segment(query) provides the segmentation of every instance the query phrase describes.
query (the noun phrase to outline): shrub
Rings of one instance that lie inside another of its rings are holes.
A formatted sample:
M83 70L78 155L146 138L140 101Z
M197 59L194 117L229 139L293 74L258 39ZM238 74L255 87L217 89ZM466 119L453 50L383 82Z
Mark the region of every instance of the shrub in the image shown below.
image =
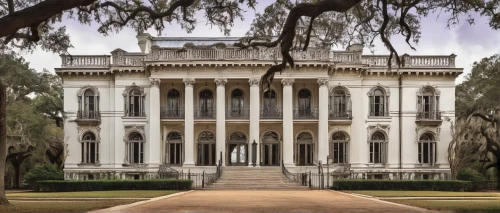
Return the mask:
M57 192L70 191L100 191L123 190L190 190L191 188L192 180L166 179L160 180L99 180L77 181L38 181L38 189L41 191L53 191Z
M29 188L30 187L34 189L37 190L38 187L36 186L38 181L45 180L63 180L63 171L59 170L55 165L49 164L42 164L44 165L40 165L36 166L30 170L29 171L24 177L24 182L29 184Z
M465 168L461 170L460 170L457 176L457 179L460 180L477 182L486 181L486 180L480 172L474 169L470 168Z
M470 182L466 181L449 181L441 180L437 181L431 180L335 180L332 185L331 189L336 190L409 190L422 191L426 190L443 191L465 191L469 190L470 186Z

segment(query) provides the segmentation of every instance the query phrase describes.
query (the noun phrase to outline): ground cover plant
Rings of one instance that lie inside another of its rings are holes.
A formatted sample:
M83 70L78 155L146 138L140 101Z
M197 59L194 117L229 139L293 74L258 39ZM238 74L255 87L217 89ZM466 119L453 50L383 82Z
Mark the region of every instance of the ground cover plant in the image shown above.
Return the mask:
M382 190L349 190L344 192L360 194L376 197L500 197L500 192L461 192L439 191L404 191Z
M87 212L89 211L107 208L119 205L123 205L133 203L141 200L107 200L79 201L28 201L30 202L22 201L17 201L13 200L15 201L10 201L11 205L6 205L0 206L0 212L5 213L38 213L42 212L59 213Z
M151 198L155 197L168 195L180 192L175 190L120 190L118 191L91 191L69 192L25 192L11 193L7 192L7 197L10 198Z

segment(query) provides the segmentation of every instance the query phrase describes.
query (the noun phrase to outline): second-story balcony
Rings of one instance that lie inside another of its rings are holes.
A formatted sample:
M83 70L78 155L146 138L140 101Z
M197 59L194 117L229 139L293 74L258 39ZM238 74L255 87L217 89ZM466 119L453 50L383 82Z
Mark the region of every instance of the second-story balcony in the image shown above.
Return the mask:
M216 108L212 107L207 107L199 108L195 107L194 110L194 118L197 119L216 119Z
M249 119L249 108L227 108L226 111L226 119Z
M351 120L352 118L352 112L350 111L338 111L330 110L329 113L329 120Z
M183 107L173 107L175 108L167 107L162 107L161 110L161 119L184 119L185 112Z
M80 124L92 124L96 125L100 124L101 120L100 112L99 111L95 111L79 110L77 113L77 118L75 121Z
M272 107L274 108L264 108L260 110L260 119L282 119L283 117L282 109L277 107Z
M439 111L419 111L421 112L417 112L416 119L416 123L420 125L438 125L442 123L441 114L441 112Z
M295 119L317 119L318 117L318 108L302 108L298 107L300 108L294 108L293 113L294 120Z

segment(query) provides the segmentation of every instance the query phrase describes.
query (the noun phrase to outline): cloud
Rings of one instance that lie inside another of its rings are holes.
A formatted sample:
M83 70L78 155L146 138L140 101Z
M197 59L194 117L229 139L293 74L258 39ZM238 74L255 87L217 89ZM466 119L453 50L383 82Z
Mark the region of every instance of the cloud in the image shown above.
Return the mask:
M447 23L447 14L441 14L441 17L432 14L422 19L422 35L419 43L414 45L418 51L413 51L405 42L403 36L394 36L391 40L399 53L402 54L407 53L411 55L449 55L453 53L457 55L456 62L456 66L464 68L464 73L469 73L473 62L495 54L500 54L500 32L491 29L486 19L481 17L477 14L472 14L475 19L475 25L470 25L464 20L450 29L446 29ZM132 52L140 51L135 37L137 33L130 29L125 29L118 33L107 36L103 36L97 32L98 26L94 25L90 26L80 24L76 21L68 20L64 22L70 35L74 48L70 49L70 54L90 54L99 55L108 54L116 48L120 48ZM204 21L203 14L197 14L197 19L200 21L193 32L189 34L182 30L180 26L176 24L170 24L165 31L161 33L161 36L174 36L179 37L183 36L208 37L224 36L222 32L217 27L208 25ZM40 71L45 68L52 71L61 65L61 61L58 55L39 50L31 54L22 55L30 62L32 67ZM249 28L255 14L255 11L248 9L243 20L238 20L235 22L231 32L231 36L243 36ZM376 42L375 54L387 54L388 52L384 45L377 38ZM265 1L260 1L256 8L256 12L262 12L266 6L275 1L267 0ZM456 83L460 83L463 79L463 75L457 78ZM156 36L158 33L153 30L148 30L149 33ZM365 50L365 54L370 54L369 50Z

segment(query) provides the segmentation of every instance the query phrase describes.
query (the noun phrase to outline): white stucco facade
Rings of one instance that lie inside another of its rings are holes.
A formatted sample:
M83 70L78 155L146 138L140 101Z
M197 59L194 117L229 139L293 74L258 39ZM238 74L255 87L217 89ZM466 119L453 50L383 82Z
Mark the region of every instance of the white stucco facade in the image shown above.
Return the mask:
M462 73L462 68L455 68L455 56L403 56L405 63L397 73L395 65L390 72L386 64L388 56L363 55L354 47L343 52L312 48L304 52L292 52L297 67L276 74L270 91L262 91L260 78L279 56L277 49L239 50L231 46L235 38L155 38L141 34L138 38L142 53L129 53L118 48L109 56L62 56L63 66L55 70L63 79L64 87L65 135L68 151L64 170L66 179L94 179L112 175L122 178L149 178L155 176L160 164L168 164L179 170L215 172L215 163L221 159L224 166L253 166L252 153L255 149L255 166L279 166L282 162L292 172L315 170L314 165L329 163L331 171L347 165L353 171L353 178L420 179L446 179L448 174L447 147L451 139L450 124L455 115L455 78Z

